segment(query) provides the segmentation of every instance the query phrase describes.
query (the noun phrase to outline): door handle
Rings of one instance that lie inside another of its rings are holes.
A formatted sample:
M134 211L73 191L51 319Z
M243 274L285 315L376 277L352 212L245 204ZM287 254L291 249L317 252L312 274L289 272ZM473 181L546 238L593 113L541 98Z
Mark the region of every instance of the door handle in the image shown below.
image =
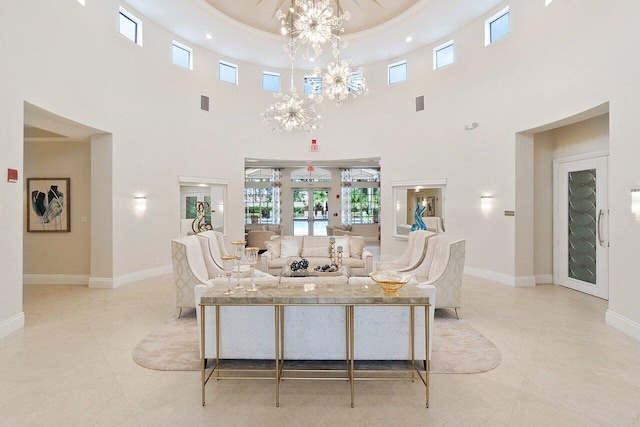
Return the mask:
M601 223L602 217L604 213L602 209L600 209L598 214L597 223L597 235L598 241L600 246L603 246L604 242L602 238Z

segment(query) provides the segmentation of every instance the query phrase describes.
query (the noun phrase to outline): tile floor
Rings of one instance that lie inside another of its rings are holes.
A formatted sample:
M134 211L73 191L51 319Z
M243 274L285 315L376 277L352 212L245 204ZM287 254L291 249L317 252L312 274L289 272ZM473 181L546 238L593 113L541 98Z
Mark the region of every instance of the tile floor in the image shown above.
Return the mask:
M172 277L168 275L127 285L113 290L90 289L80 286L24 286L25 327L0 341L0 426L60 425L179 426L213 425L218 426L323 426L327 425L408 426L420 425L447 426L491 425L534 426L640 426L640 343L603 323L607 302L557 286L544 285L533 288L515 288L482 279L464 276L462 317L496 344L504 358L498 368L482 374L452 375L432 375L431 408L424 408L422 384L406 382L357 382L355 408L350 408L348 385L344 382L285 382L281 388L281 407L275 408L272 382L226 381L208 383L208 406L200 405L199 372L160 372L136 366L131 356L133 346L175 314Z

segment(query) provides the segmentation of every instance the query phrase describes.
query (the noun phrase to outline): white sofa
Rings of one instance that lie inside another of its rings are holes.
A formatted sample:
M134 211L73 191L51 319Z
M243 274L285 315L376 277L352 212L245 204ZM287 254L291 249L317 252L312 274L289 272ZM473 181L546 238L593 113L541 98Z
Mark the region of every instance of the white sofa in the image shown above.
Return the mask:
M285 358L292 360L344 360L346 352L345 345L345 308L340 306L291 306L285 308ZM355 359L360 360L409 360L411 356L409 334L409 308L400 306L372 307L355 307ZM241 307L220 307L220 359L274 359L274 307ZM216 346L215 312L213 307L205 307L205 358L216 358ZM425 360L424 335L424 310L417 308L415 312L415 360ZM207 285L198 285L195 289L195 304L199 304L201 296L210 291L224 292L224 281ZM433 319L436 290L432 285L421 286L425 295L429 296L432 305L429 310L430 322L430 344L433 333ZM371 279L363 277L351 277L353 283L377 286ZM200 338L200 310L197 309L198 334ZM405 286L417 286L416 282Z
M330 264L330 238L325 236L281 236L267 242L267 251L261 255L261 270L275 275L280 274L283 267L291 260L297 260L304 258L308 260L311 268L318 265ZM344 266L350 267L353 275L360 276L367 276L373 269L373 255L364 248L366 242L362 236L336 236L336 248L341 245L344 249L342 262ZM282 245L285 240L286 251Z

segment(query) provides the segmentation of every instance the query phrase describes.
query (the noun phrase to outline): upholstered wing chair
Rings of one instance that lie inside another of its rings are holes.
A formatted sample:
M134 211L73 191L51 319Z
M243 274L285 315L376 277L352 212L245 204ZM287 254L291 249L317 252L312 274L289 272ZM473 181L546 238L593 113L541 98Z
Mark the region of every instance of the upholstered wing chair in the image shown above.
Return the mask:
M171 244L172 250L172 260L176 290L176 306L179 310L178 318L180 317L183 308L195 308L195 298L193 289L196 285L203 284L209 284L209 275L202 252L200 239L195 235L172 240Z
M378 263L377 270L407 271L414 270L417 266L423 262L426 255L428 243L430 238L436 235L436 233L423 230L417 230L410 233L405 251L400 258L392 261Z
M429 245L433 247L433 257L429 265L428 276L426 282L420 279L421 273L425 270L420 271L417 275L421 285L431 285L435 286L437 295L436 302L436 308L453 308L458 318L457 309L461 307L461 291L465 257L465 240L452 238L445 235L438 235L430 240Z

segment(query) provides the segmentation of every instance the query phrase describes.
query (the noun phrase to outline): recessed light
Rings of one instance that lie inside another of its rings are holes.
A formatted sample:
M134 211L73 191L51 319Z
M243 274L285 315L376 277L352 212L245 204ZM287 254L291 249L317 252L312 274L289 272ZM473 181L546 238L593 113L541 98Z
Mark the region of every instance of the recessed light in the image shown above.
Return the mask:
M412 37L413 36L407 36L406 40L405 38L406 42L411 42L413 40Z
M211 40L213 38L211 34L207 33L209 34L206 34L206 39Z

